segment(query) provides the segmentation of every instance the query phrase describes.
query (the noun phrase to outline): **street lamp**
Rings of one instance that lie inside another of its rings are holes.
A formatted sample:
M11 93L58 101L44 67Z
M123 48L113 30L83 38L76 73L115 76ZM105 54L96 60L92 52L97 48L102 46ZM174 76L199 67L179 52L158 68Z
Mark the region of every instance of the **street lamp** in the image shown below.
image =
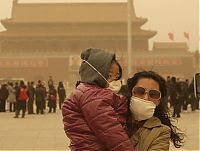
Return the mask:
M128 0L127 3L128 16L127 19L128 17L127 24L127 40L128 38L127 42L128 48L128 54L127 52L128 56L128 78L131 77L132 71L132 15L133 11L132 13L133 9L132 10L133 6L133 0Z

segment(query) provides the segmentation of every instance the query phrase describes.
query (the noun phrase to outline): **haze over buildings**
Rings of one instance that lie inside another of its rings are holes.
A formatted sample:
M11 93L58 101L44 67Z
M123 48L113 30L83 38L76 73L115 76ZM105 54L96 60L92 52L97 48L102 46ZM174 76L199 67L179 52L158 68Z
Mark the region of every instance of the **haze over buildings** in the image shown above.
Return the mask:
M0 65L3 77L20 77L23 75L24 79L37 81L39 79L45 80L50 74L57 79L54 80L67 80L73 85L78 78L78 69L81 62L79 54L82 50L91 47L100 48L112 51L116 53L121 64L124 70L124 78L127 77L127 21L127 3L115 2L117 3L50 3L19 3L15 0L13 3L12 13L12 17L2 20L2 24L8 30L0 33L0 53ZM192 78L194 73L197 69L198 60L197 55L188 51L187 41L191 41L191 33L185 31L181 31L182 40L177 40L175 32L170 31L174 36L174 40L169 42L168 37L168 32L165 33L166 40L159 39L157 40L153 39L159 32L157 28L142 28L151 21L137 11L135 2L132 12L132 38L132 44L133 58L132 66L135 73L141 69L148 70L153 69L164 76L173 75L182 78ZM149 44L150 38L154 43L153 50ZM169 23L164 26L169 27ZM185 36L182 33L187 32ZM161 16L161 14L153 17ZM157 22L161 26L161 23Z
M148 18L149 21L141 28L146 29L157 30L157 35L153 37L150 41L150 50L152 47L152 43L156 41L170 41L168 36L168 32L172 32L174 35L174 41L181 42L185 41L189 44L191 52L199 48L199 0L170 0L166 1L156 0L135 0L134 2L136 14L139 17L143 17ZM126 2L126 0L18 0L19 3L40 3L38 2L46 3L50 2L53 3L74 2L72 3L79 2ZM0 0L0 19L7 18L11 17L12 0ZM189 33L189 40L185 38L183 34L185 32ZM0 30L3 30L3 27L1 25Z

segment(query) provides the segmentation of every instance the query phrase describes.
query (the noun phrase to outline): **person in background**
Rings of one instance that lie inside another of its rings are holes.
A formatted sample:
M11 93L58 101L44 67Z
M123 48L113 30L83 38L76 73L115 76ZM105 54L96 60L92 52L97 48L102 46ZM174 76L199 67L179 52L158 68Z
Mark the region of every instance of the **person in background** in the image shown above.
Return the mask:
M129 129L130 135L134 145L136 151L169 151L170 140L173 142L174 146L178 148L183 145L184 134L178 131L179 129L173 125L166 106L163 104L163 100L167 94L167 90L166 81L158 74L152 71L142 71L137 73L131 78L127 82L130 94L131 94L129 99L130 103L129 109L129 117L127 123Z
M171 94L170 90L171 82L171 77L169 76L167 76L166 86L167 88L167 94L165 98L164 104L167 108L168 106L168 102L170 105L171 108L173 106L170 98L170 92Z
M17 93L18 98L17 99L17 105L16 109L15 116L14 118L18 118L20 111L21 109L22 111L22 118L26 117L25 116L26 109L26 105L28 98L28 91L26 85L25 86L24 81L20 81L19 89Z
M16 100L15 105L15 111L16 113L16 109L18 105L18 101L19 89L19 83L17 82L15 82L15 87L14 85L15 93Z
M52 111L53 108L53 111L55 114L56 110L57 102L56 104L57 98L57 93L55 87L54 89L54 85L50 85L48 95L49 93L48 100L49 113L53 112Z
M66 91L64 87L63 82L60 81L58 86L57 89L59 100L59 109L61 109L61 107L66 97Z
M2 84L1 88L0 89L0 112L6 112L6 101L9 95L8 89L7 88L7 84Z
M51 86L54 85L54 83L52 77L53 76L49 76L48 85L49 88Z
M43 81L41 82L42 86L43 90L44 89L45 96L43 102L43 109L46 110L46 104L47 90L45 85L45 81Z
M8 82L8 88L7 86L8 91L8 95L9 93L7 100L7 101L9 104L9 108L10 112L15 112L15 108L16 98L16 94L15 96L16 92L13 86L13 83L12 82Z
M39 114L39 113L44 114L44 105L43 107L45 98L46 95L45 92L45 89L43 88L41 80L38 80L38 83L35 90L36 102L36 113Z
M117 90L120 90L120 87L116 89L116 83L121 83L119 80L122 74L120 71L120 67L115 57L115 54L107 52L103 50L90 48L82 52L81 55L82 62L80 67L79 72L81 79L76 85L76 88L70 96L66 100L63 105L62 109L64 128L65 132L67 136L70 140L70 146L71 150L89 151L134 151L134 148L127 134L126 127L127 102L126 98L116 94Z
M172 100L174 108L173 113L173 117L175 117L180 118L181 108L180 92L180 86L178 82L175 77L172 77L171 80L171 84L170 97Z
M194 78L193 78L189 86L190 99L192 111L196 111L194 110L199 109L199 101L197 97L195 96L194 87Z
M28 98L29 96L28 103L28 114L34 114L33 108L34 100L35 96L34 98L35 94L34 82L32 81L33 82L28 82Z
M189 81L187 78L185 81L185 100L183 104L183 111L187 112L188 106L189 102L190 104L189 99L189 93L190 95L189 90Z

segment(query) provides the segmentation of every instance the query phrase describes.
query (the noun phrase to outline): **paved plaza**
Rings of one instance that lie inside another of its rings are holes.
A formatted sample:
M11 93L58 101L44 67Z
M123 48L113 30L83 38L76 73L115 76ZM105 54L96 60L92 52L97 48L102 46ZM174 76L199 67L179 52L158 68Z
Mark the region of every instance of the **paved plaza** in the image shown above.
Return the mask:
M46 113L43 115L27 115L24 119L20 117L21 118L15 119L17 118L13 118L14 114L9 112L5 113L0 113L0 150L67 150L68 148L69 141L65 136L63 128L61 111L60 110L56 112L58 113Z
M14 114L9 112L4 113L0 113L0 151L9 150L20 150L18 151L27 150L61 150L65 151L69 150L68 146L69 142L64 133L63 128L61 111L59 110L55 113L46 113L43 115L27 115L24 119L20 117L17 119L13 118ZM186 151L190 150L194 150L199 151L199 136L200 138L199 129L199 119L200 121L199 111L194 112L181 113L182 118L178 119L178 124L181 128L181 129L185 131L187 136L185 144L184 149L179 149ZM171 148L172 151L176 151L178 149Z

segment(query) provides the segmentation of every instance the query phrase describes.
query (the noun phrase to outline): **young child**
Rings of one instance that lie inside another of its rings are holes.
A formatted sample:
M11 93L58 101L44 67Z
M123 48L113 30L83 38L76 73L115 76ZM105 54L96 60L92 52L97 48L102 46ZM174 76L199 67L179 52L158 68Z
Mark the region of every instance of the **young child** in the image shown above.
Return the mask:
M64 103L62 110L63 115L64 129L68 138L69 138L71 142L70 146L71 150L77 151L78 150L84 151L88 150L93 151L134 151L133 146L126 132L125 127L127 108L127 103L126 99L118 95L109 89L112 87L112 83L118 80L121 76L121 68L119 64L116 60L114 54L106 52L102 50L98 49L88 49L82 52L81 57L83 61L80 67L79 73L81 78L81 82L79 83L74 91L67 99Z

